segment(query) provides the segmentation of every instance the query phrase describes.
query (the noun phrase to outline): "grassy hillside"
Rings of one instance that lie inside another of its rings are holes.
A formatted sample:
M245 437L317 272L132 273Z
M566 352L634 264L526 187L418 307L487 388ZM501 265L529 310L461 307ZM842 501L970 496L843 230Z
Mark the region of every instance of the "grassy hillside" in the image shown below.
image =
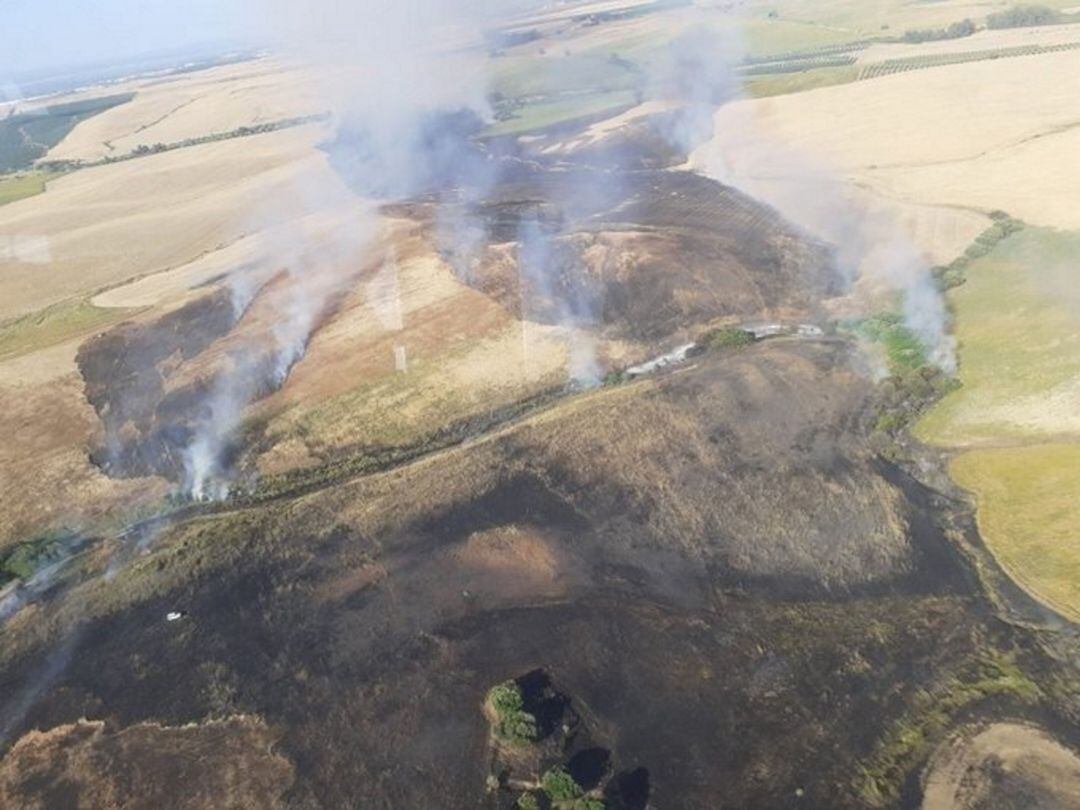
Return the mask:
M0 177L0 205L2 205L41 193L45 190L48 174L35 172L4 177Z
M130 314L133 310L118 308L100 308L82 300L74 300L52 306L35 313L0 324L0 359L7 359L83 336L122 320Z

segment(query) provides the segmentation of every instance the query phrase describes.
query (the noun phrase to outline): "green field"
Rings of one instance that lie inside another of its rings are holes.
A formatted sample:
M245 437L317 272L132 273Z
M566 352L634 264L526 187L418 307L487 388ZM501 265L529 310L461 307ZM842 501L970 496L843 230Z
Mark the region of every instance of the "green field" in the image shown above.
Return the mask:
M498 122L488 129L486 134L492 136L523 134L533 130L537 130L603 115L613 115L635 104L635 97L632 91L623 90L571 96L528 104L513 112L510 117Z
M31 314L0 324L0 360L4 360L88 334L127 317L134 310L115 308L100 308L82 300L61 303Z
M1074 0L1041 0L1029 3L1022 0L1006 3L994 3L974 8L972 3L962 0L881 0L869 4L866 0L817 0L811 3L804 0L753 0L748 8L755 13L775 13L780 20L798 21L827 29L840 28L851 32L901 34L908 29L935 28L970 17L978 24L982 24L986 15L1015 6L1036 5L1059 9L1075 6Z
M1041 441L1080 433L1080 410L1076 403L1074 386L1080 371L1080 234L1030 227L1003 240L990 254L972 261L966 272L967 282L950 293L949 299L955 313L955 333L960 345L960 378L964 386L944 400L917 426L917 436L930 443L955 447Z
M1080 444L1051 444L1032 446L968 451L955 458L950 466L950 474L959 485L976 494L979 502L978 519L981 532L1002 567L1028 591L1073 620L1080 621Z
M649 95L656 77L668 75L674 68L667 65L675 56L671 45L680 29L660 24L636 29L620 39L581 49L575 40L542 39L494 59L492 88L498 120L487 135L520 134L606 113L614 114ZM829 65L826 51L855 39L849 31L759 16L745 18L729 15L710 19L710 26L730 36L730 57L738 60L740 52L752 60L781 55L797 56L802 60L798 66L776 74L745 76L746 93L755 97L794 92L854 80L858 74L853 65ZM753 71L764 69L756 66L746 68Z
M929 443L961 451L950 467L955 481L976 496L981 534L1001 564L1028 591L1067 616L1080 617L1080 486L1080 320L1080 234L1030 227L1001 241L990 253L969 263L965 282L948 295L954 311L962 387L947 396L916 425L915 435Z
M45 191L46 184L52 175L44 172L32 172L30 173L0 177L0 205L2 205L39 194Z
M11 172L28 168L62 140L78 123L106 110L131 100L135 94L129 93L83 100L64 104L54 105L38 110L17 113L0 121L0 172Z

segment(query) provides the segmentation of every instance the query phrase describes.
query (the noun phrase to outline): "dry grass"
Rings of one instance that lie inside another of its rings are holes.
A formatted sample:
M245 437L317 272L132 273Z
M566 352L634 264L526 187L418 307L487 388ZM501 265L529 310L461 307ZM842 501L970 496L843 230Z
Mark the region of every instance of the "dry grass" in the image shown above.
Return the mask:
M1067 807L1080 793L1080 761L1076 754L1036 727L1011 723L997 723L987 727L967 729L944 746L932 759L924 785L923 808L927 810L966 810L1008 800L1000 783L993 775L1000 768L1021 786L1053 798L1055 806ZM1022 798L1030 800L1030 792Z
M81 170L52 182L48 193L0 208L0 229L15 249L0 252L0 320L37 310L74 296L84 295L127 280L183 265L248 233L296 215L296 189L315 176L325 181L325 188L334 190L336 181L322 156L312 150L319 129L312 127L301 128L185 149L107 166Z
M1060 159L1080 145L1080 102L1068 83L1059 78L1080 72L1080 51L1064 52L948 66L765 99L743 101L726 106L717 113L714 153L730 161L745 161L744 150L763 140L800 156L806 166L834 173L879 193L917 203L1004 209L1028 222L1059 227L1080 227L1080 207L1075 190L1080 187L1077 163Z
M50 527L92 528L95 523L120 519L129 510L160 501L167 490L164 482L154 479L110 479L90 463L86 449L99 425L95 414L83 395L82 381L77 373L62 373L51 379L14 379L0 375L0 434L6 438L0 445L0 475L3 481L3 497L0 501L0 548ZM53 361L61 371L65 361L73 366L74 346L61 346L64 356ZM24 356L33 365L43 363L38 354ZM0 369L19 363L22 358L0 365Z
M556 328L514 320L498 303L458 282L446 264L418 244L413 255L401 258L395 274L363 281L331 323L315 336L303 361L297 365L285 387L261 407L273 416L266 430L276 446L259 461L263 471L279 473L350 446L410 444L460 420L503 407L567 379L568 345L575 337ZM407 240L398 244L408 250Z
M152 80L134 83L135 98L130 102L111 109L80 124L47 155L49 160L93 160L126 154L142 144L171 143L216 132L226 132L241 127L321 112L316 73L312 71L282 64L268 59L261 59L175 76L166 81Z

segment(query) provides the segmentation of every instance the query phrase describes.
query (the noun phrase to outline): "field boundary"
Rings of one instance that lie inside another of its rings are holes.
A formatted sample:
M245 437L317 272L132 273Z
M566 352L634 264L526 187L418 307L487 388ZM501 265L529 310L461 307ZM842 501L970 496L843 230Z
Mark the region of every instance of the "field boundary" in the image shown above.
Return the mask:
M856 80L861 81L909 71L965 63L1059 52L1080 49L1080 42L1051 45L1028 45L979 51L949 53L890 59L865 65L859 72Z

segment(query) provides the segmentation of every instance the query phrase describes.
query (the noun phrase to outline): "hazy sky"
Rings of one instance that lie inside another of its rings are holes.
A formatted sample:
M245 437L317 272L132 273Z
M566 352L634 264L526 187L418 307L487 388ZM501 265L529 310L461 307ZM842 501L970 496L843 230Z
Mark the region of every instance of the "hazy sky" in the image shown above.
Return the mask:
M143 54L241 38L249 39L258 25L259 13L264 7L264 0L0 0L0 28L4 33L0 51L0 81L27 71L124 59Z

